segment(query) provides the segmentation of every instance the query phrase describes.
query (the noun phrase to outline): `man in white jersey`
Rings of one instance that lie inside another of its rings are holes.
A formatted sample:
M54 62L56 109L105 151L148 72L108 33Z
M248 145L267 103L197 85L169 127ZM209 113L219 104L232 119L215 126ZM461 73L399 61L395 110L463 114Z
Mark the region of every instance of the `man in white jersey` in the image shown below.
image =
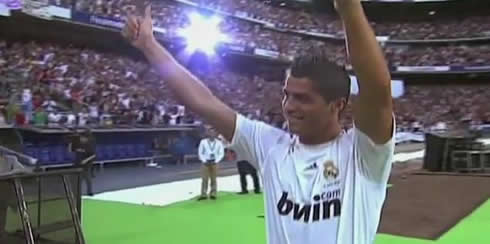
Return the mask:
M384 57L366 18L359 0L335 0L336 8L344 24L349 56L359 81L359 97L354 103L354 128L346 132L341 129L339 118L348 101L350 86L348 76L344 70L322 58L314 57L302 57L297 59L288 72L284 87L283 112L288 123L289 133L266 124L248 119L232 110L215 96L200 81L177 62L154 38L151 23L151 10L148 6L143 16L129 16L123 34L134 46L140 49L184 105L204 118L224 136L238 153L242 153L252 162L257 162L257 167L262 174L265 194L267 239L269 244L345 244L349 243L362 244L373 243L378 226L382 207L384 201L394 148L393 132L395 128L392 111L391 79Z

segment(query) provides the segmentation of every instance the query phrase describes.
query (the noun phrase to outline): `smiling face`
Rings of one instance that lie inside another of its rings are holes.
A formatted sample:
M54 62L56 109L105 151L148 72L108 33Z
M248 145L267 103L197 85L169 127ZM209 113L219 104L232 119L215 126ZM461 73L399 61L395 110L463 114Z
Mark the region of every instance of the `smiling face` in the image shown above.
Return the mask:
M282 105L284 117L286 118L290 132L298 135L302 138L309 140L318 137L322 134L328 134L331 129L339 125L339 114L345 103L343 100L335 100L328 103L320 93L314 89L313 82L306 78L298 78L291 76L289 76L285 83L283 91L283 98Z
M341 128L339 121L339 117L346 105L350 90L350 80L346 72L335 64L318 57L305 57L297 59L288 73L283 90L284 95L282 103L283 113L287 121L290 132L298 135L303 143L309 143L314 144L326 142L336 136L340 132Z

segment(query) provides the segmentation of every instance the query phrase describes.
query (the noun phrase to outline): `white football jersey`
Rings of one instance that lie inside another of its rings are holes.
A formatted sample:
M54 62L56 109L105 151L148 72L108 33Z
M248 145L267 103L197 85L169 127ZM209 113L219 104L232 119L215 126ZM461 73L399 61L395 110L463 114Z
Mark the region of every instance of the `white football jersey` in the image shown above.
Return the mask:
M367 135L355 128L341 134L335 139L327 143L318 145L303 145L297 138L284 131L261 122L250 120L239 114L231 147L250 162L256 163L256 168L260 170L264 182L267 238L269 244L373 244L380 218L380 214L386 194L386 188L394 152L394 138L382 145L375 145Z

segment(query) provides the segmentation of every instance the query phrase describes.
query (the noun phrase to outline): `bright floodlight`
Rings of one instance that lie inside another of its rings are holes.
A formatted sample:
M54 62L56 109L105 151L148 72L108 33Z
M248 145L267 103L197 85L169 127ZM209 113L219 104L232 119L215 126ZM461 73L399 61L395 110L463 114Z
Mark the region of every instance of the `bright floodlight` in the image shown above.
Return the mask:
M199 50L204 52L207 54L213 54L215 47L218 42L227 40L227 38L224 34L220 32L219 27L221 20L218 16L214 16L210 18L206 18L201 15L197 13L190 13L189 18L191 23L189 27L180 30L179 34L186 39L187 45L188 50L192 52Z

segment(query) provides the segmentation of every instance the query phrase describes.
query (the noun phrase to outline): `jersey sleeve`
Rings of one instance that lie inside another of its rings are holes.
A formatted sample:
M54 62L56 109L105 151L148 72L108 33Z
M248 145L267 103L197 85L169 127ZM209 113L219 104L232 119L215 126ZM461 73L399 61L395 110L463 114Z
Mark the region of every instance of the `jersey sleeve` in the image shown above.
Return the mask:
M243 115L237 114L235 130L230 146L238 155L238 157L248 161L262 172L265 160L269 149L276 144L279 137L285 132L262 122L257 121L246 118Z
M393 117L392 135L388 142L381 144L376 144L362 131L355 127L353 128L354 146L356 157L356 168L360 173L373 183L386 183L389 177L395 148L395 138L396 124Z

